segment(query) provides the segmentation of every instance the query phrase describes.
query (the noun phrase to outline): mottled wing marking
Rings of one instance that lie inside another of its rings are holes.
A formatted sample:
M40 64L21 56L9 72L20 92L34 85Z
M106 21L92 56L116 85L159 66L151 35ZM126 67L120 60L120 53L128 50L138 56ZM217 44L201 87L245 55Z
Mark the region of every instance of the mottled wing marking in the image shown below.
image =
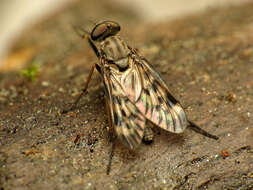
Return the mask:
M136 148L141 142L143 137L146 120L142 114L136 107L132 101L127 96L124 92L123 87L122 87L118 78L110 73L104 75L105 88L109 97L108 98L109 102L112 121L115 131L122 143L131 149Z
M134 64L133 60L131 59L129 59L129 61L130 69L129 69L125 72L122 74L120 82L123 90L126 96L134 103L140 96L142 92L142 80L138 70Z
M158 73L155 72L144 58L140 59L136 59L135 62L137 68L141 74L143 83L142 89L143 88L142 92L138 99L136 100L135 104L142 114L143 113L145 117L160 127L171 132L178 133L183 132L187 125L187 120L186 115L183 109L177 100L170 94L166 85L161 78Z

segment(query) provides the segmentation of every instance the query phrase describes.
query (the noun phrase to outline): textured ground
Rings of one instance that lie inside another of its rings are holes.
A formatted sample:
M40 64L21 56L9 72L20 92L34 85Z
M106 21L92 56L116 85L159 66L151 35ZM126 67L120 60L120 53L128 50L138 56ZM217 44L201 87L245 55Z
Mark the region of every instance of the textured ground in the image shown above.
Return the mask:
M93 4L80 3L80 4L54 16L26 32L14 49L7 62L9 67L20 64L36 65L39 69L33 83L18 72L9 72L7 67L0 75L0 190L19 189L162 189L249 189L253 188L253 50L253 23L252 4L234 8L214 9L199 15L194 15L170 22L159 23L155 25L142 24L135 15L124 8L102 3L98 6ZM87 77L91 66L97 59L85 40L80 39L72 30L71 24L79 24L88 19L85 15L93 11L97 20L111 18L121 23L123 36L131 46L136 47L150 61L166 82L174 95L184 106L189 117L204 129L221 137L218 141L206 138L188 129L181 135L171 134L156 128L154 142L150 145L143 144L135 151L129 151L117 142L110 175L105 175L111 144L108 138L108 126L105 112L103 87L97 74L93 76L88 93L81 101L77 109L65 115L60 114L62 110L75 100Z

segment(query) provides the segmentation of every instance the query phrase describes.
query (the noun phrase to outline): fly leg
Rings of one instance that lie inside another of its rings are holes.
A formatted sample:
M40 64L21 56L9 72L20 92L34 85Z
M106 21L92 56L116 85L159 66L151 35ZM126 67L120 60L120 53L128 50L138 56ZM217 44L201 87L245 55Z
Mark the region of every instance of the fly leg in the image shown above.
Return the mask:
M151 144L153 142L154 138L154 133L152 129L153 128L152 124L153 125L151 122L147 122L146 125L145 130L144 128L144 133L142 141L143 142L146 144Z
M68 112L74 109L83 95L87 92L88 85L90 81L95 68L96 66L96 68L101 75L101 68L97 64L93 64L91 69L87 80L84 88L81 93L76 100L68 110L63 110L62 112L63 114ZM89 44L98 58L100 58L100 54L99 51L94 43L90 38L90 33L85 30L82 28L77 26L73 26L73 27L76 32L81 38L85 38L87 39Z
M89 44L98 58L102 57L101 56L99 52L99 51L94 43L90 38L90 33L84 29L78 26L73 26L74 29L77 34L78 35L82 38L86 38L87 39Z
M192 121L188 121L190 125L189 126L190 129L197 133L202 134L202 135L207 137L210 138L217 140L220 138L216 136L209 133L202 129L194 123Z
M96 64L93 64L91 69L87 80L85 84L85 86L82 91L81 93L77 98L70 108L71 109L63 110L62 113L64 114L70 111L71 111L76 108L77 105L79 101L84 94L86 94L88 87L89 84L92 77L92 75L96 66Z
M116 138L113 132L111 117L109 106L108 100L106 99L105 98L106 106L106 110L108 118L109 130L109 140L112 144L111 151L109 156L109 160L106 172L107 174L108 175L109 175L111 168L112 159L114 155L115 146L116 146L115 142L115 138Z

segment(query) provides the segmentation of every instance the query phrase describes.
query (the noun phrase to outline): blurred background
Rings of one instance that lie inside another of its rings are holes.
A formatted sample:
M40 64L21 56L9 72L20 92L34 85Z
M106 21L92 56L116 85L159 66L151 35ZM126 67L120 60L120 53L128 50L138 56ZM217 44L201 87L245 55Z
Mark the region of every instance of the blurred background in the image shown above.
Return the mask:
M155 23L177 18L187 14L193 13L220 6L228 6L241 4L250 1L248 0L190 0L159 0L155 1L149 0L112 0L100 1L96 0L92 1L82 0L84 1L70 0L38 0L34 1L30 0L2 0L0 3L0 23L1 27L0 34L0 70L9 70L22 67L22 61L20 62L15 59L9 57L11 49L15 49L15 45L19 39L25 37L29 38L28 33L29 29L40 25L43 21L48 22L53 18L60 15L65 15L63 20L59 21L60 23L53 23L57 25L61 24L67 28L73 24L84 24L87 20L97 21L106 18L116 19L123 23L135 22L140 23ZM24 54L30 54L27 50Z

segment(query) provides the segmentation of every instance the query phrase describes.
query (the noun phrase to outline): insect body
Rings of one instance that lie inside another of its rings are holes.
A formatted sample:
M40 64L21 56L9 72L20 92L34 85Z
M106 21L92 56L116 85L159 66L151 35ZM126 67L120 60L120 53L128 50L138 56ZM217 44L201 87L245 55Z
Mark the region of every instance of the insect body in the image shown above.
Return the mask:
M184 131L188 124L188 122L196 127L192 122L188 121L185 112L180 104L170 93L165 83L144 57L140 55L136 50L128 46L117 34L120 30L120 26L116 22L110 21L106 21L96 24L92 31L87 37L89 43L99 59L98 63L94 65L83 92L86 91L89 82L94 69L96 67L100 74L104 83L107 105L109 105L109 124L113 126L117 135L123 144L132 150L140 144L144 134L144 130L146 126L146 122L150 121L154 124L168 131L175 133L180 133ZM218 138L209 134L209 137L214 138ZM79 97L76 102L81 98Z

